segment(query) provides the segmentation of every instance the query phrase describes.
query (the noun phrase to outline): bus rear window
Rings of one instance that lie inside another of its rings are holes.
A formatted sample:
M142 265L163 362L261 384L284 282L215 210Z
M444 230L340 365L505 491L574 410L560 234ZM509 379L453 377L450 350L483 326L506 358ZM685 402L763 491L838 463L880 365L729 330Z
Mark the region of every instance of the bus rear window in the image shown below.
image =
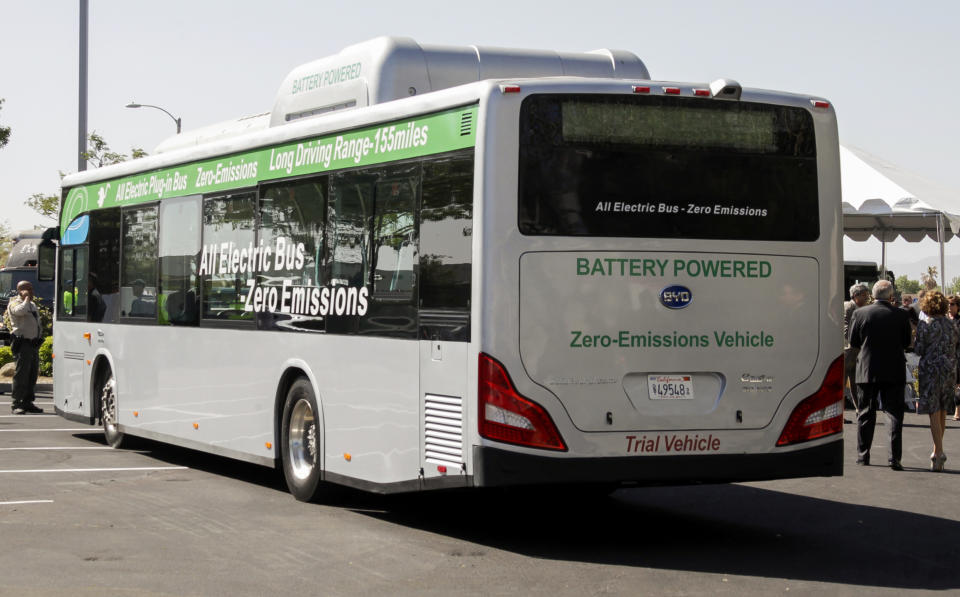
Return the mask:
M819 236L818 194L814 129L811 116L805 109L752 103L655 96L537 95L526 98L522 107L520 129L519 225L522 234L537 235L797 241L815 241Z

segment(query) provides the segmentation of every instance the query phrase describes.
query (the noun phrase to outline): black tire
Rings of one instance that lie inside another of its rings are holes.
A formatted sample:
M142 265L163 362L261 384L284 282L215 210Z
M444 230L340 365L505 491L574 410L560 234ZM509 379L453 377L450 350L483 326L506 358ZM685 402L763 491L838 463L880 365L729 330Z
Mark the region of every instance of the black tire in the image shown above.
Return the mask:
M118 429L116 383L112 370L108 369L101 377L102 381L98 386L100 417L106 443L113 448L120 448L124 442L124 434Z
M322 480L322 427L316 400L311 384L306 378L300 377L292 384L287 394L283 411L281 429L281 455L284 477L290 492L297 500L308 502L320 501L327 492L326 484Z

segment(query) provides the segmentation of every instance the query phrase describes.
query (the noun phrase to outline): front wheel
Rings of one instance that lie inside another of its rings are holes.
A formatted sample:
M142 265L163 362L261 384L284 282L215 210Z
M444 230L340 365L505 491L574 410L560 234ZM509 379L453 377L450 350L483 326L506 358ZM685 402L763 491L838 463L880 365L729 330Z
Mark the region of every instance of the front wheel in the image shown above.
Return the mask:
M116 383L114 375L109 372L101 388L100 396L101 418L103 428L106 442L111 448L120 448L124 439L124 434L118 430L117 407Z
M321 471L322 429L317 404L311 384L304 378L298 378L288 391L284 406L281 430L281 454L284 476L289 490L298 501L318 501L325 492L325 484L321 479Z

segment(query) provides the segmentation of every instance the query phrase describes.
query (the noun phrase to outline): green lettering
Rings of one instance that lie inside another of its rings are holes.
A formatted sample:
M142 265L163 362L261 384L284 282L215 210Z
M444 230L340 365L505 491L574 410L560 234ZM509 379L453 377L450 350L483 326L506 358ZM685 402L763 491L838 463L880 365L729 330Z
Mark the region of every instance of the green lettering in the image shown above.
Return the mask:
M582 331L571 331L573 338L570 344L570 347L579 348L583 345L579 342L582 335Z
M661 277L665 275L665 269L669 262L665 259L663 260L659 260L658 258L657 263L658 267L659 265L660 271L660 275Z
M742 261L735 261L733 264L734 277L745 277L745 271L746 263Z
M765 261L761 261L759 265L760 273L760 278L766 278L771 276L772 270L772 266L769 262Z
M705 276L710 277L716 277L719 267L719 263L716 261L704 261L703 264L703 269Z
M647 276L656 275L655 269L656 263L653 259L644 259L643 261L644 275Z
M601 276L605 275L602 262L600 259L595 259L592 270L590 275L598 275L598 271Z
M585 258L577 258L577 275L580 276L585 275L589 275L590 272L589 267L589 260Z

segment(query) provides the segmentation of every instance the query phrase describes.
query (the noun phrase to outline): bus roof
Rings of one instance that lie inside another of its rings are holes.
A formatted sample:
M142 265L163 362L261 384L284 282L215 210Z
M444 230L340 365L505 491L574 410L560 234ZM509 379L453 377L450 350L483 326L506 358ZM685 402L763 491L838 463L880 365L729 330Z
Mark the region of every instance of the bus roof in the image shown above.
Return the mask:
M158 154L256 130L278 126L339 111L374 105L484 80L517 77L571 76L593 78L645 80L649 78L649 72L640 58L625 50L603 49L580 53L473 46L455 46L420 44L411 38L384 36L346 47L337 54L309 62L295 68L286 76L279 89L271 112L219 123L168 138L155 149Z

